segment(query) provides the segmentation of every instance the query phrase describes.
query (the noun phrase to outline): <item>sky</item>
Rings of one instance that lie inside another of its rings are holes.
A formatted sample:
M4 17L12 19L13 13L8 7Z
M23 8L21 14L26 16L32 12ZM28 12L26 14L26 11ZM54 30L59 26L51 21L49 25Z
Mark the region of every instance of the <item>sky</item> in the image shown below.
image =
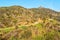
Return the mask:
M8 6L19 5L17 6L22 6L26 8L37 8L41 6L42 7L53 9L53 10L60 11L60 0L0 0L0 7Z

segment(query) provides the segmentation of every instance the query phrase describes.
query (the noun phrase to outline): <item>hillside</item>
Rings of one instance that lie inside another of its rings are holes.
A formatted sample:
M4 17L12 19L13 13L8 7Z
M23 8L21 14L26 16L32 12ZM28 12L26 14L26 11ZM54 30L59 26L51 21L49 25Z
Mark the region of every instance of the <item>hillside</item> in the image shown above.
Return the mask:
M29 9L19 6L11 6L9 7L0 7L0 27L9 27L17 25L24 25L32 23L36 21L38 21L38 19L39 19L43 20L47 18L54 19L58 21L60 21L60 13L52 10L51 9L43 8L35 8Z
M60 40L60 12L58 12L48 8L38 7L40 8L30 8L30 9L22 7L23 6L12 6L8 7L0 7L0 39L3 40Z

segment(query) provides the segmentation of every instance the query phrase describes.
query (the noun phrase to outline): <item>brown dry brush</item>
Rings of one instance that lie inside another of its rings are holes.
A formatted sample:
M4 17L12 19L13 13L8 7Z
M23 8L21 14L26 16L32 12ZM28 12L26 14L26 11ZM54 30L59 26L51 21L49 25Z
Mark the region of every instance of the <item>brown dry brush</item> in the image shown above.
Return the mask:
M17 35L18 33L22 31L23 30L17 29L15 30L14 30L10 32L5 34L6 35L1 36L1 40L9 40L10 37L13 36Z

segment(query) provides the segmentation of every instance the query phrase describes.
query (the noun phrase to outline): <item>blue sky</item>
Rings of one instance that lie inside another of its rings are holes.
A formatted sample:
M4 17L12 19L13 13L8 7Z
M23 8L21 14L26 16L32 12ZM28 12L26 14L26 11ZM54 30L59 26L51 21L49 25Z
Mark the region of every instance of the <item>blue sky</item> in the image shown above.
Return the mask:
M3 6L8 6L17 5L22 6L26 8L33 8L40 7L40 6L52 9L58 11L60 11L60 0L0 0L0 7Z

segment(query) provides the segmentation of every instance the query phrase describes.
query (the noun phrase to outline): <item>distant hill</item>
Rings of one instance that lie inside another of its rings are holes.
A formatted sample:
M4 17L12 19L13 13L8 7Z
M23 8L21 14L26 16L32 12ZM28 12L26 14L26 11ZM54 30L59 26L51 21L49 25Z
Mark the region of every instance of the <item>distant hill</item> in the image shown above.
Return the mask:
M60 40L60 12L55 11L51 9L42 7L34 8L30 8L30 9L22 7L23 6L11 6L9 7L0 7L0 40Z
M10 27L14 26L18 25L16 26L21 25L27 25L31 23L33 23L37 21L39 20L37 19L41 19L42 21L46 19L52 19L56 20L60 22L60 13L51 9L45 8L41 7L43 8L38 7L40 8L33 8L29 9L19 6L12 6L8 7L0 7L0 27L4 28L5 27Z

